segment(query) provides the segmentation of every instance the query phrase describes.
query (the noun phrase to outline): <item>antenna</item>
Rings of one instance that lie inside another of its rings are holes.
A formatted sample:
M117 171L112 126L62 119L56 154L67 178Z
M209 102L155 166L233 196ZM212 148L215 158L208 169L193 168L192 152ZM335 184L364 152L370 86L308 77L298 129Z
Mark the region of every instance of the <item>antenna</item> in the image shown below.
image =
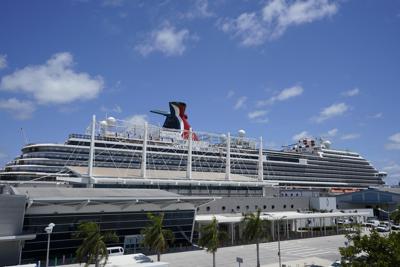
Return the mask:
M27 143L28 145L28 141L24 131L22 127L20 129L23 140L26 146Z

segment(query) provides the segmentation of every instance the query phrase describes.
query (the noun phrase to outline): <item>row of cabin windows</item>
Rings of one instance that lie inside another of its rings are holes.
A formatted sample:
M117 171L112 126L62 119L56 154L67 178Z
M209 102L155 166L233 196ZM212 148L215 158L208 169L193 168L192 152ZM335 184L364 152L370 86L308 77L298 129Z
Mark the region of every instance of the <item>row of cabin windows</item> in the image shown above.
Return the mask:
M221 208L223 212L224 211L226 210L226 206L222 206ZM210 207L208 205L206 208L206 211L210 211ZM249 205L246 205L246 210L249 210L250 209ZM267 209L267 205L263 205L263 208L264 210ZM287 206L285 203L283 206L283 209L286 209L287 207ZM294 206L292 203L290 206L291 210L292 208L293 210ZM275 209L275 205L271 205L271 209ZM258 205L255 205L255 209L257 210L259 208ZM239 210L240 210L240 206L236 206L236 209ZM232 208L232 212L234 211Z

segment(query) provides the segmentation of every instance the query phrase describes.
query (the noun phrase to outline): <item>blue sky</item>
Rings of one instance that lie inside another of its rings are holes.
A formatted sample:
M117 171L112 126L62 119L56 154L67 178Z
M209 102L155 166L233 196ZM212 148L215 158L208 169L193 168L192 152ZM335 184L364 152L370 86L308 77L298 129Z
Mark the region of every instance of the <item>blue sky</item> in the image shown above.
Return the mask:
M2 132L0 142L0 162L1 166L17 155L24 142L20 132L22 126L29 142L63 142L69 133L85 131L92 113L104 118L106 113L122 119L146 119L156 124L163 119L149 112L150 108L167 109L168 100L179 100L187 102L190 121L194 129L215 132L235 132L243 127L251 137L263 136L267 146L276 148L293 142L297 136L324 136L332 141L334 147L357 151L380 169L389 173L388 183L397 183L400 179L400 107L400 1L339 1L317 0L291 1L287 0L257 1L196 0L190 1L127 1L121 0L87 1L34 1L2 0L0 4L0 116Z

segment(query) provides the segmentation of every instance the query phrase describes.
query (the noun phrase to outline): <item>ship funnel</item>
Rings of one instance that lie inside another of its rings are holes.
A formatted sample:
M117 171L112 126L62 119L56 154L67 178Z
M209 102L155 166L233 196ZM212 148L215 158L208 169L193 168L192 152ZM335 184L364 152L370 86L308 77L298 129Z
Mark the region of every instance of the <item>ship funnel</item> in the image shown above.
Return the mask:
M155 110L151 110L151 112L157 114L162 115L166 117L163 126L164 128L180 130L182 131L182 136L184 139L188 139L189 135L189 131L191 127L188 121L188 117L185 112L186 108L186 104L182 102L179 102L175 101L173 102L169 102L170 113L169 111L169 113L165 111ZM198 141L198 136L194 133L193 132L192 138L193 140Z

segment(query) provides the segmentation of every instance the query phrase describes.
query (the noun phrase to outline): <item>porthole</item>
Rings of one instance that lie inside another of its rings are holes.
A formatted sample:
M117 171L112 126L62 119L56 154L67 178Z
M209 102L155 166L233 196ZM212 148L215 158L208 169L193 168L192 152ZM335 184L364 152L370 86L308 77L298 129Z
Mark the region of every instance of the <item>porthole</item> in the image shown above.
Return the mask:
M273 205L272 204L271 209L274 209L276 207Z
M267 207L265 204L263 207L264 211Z
M294 207L293 203L291 206L292 210Z
M286 205L287 204L283 205L283 208L286 209Z
M246 205L246 210L250 209L249 208L249 205Z
M210 211L210 207L208 205L206 208L207 211Z
M226 209L226 207L224 206L222 206L222 210L225 211Z
M240 208L240 206L237 206L236 209L239 210Z

